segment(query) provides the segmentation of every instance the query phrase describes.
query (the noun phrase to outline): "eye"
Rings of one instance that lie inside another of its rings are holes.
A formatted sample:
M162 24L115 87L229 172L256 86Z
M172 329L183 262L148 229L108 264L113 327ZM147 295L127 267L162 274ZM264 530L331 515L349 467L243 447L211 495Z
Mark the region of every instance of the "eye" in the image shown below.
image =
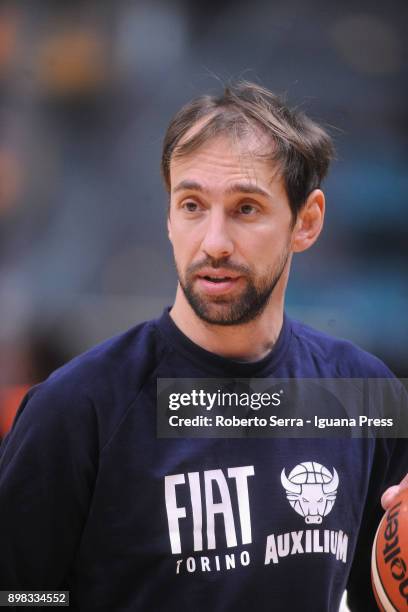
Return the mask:
M182 204L182 208L187 212L194 213L192 212L197 212L199 209L199 205L198 203L191 200L188 200Z
M239 213L243 215L244 216L251 216L257 213L257 209L253 204L249 203L243 203L241 204L240 204L238 209Z

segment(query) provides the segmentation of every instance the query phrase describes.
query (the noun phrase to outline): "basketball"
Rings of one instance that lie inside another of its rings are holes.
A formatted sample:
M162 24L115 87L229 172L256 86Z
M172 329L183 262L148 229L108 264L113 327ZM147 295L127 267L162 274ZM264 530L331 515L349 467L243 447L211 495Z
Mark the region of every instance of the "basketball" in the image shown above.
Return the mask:
M392 505L384 515L379 525L373 544L371 566L371 576L374 593L379 609L386 612L408 610L408 488L396 497Z

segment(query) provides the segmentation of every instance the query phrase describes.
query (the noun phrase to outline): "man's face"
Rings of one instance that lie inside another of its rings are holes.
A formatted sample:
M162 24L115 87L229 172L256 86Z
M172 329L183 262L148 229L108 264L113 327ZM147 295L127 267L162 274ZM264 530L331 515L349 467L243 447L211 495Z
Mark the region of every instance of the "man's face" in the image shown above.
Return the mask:
M181 287L187 300L197 316L208 323L220 325L237 325L251 321L261 314L284 271L290 252L292 217L282 177L271 166L271 162L263 160L252 153L260 146L252 136L234 147L229 137L219 137L208 142L190 155L172 161L170 167L171 188L168 227Z

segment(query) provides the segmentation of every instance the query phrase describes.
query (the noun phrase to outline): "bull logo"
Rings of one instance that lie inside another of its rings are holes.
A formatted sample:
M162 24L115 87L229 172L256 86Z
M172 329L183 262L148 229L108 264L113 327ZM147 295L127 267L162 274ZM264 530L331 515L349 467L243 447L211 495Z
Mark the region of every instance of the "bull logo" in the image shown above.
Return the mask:
M281 482L286 492L287 498L292 508L299 514L305 518L306 524L322 524L322 517L327 515L332 509L335 502L339 480L339 476L333 466L333 474L324 466L316 462L307 461L299 464L294 467L287 477L283 468L281 475Z

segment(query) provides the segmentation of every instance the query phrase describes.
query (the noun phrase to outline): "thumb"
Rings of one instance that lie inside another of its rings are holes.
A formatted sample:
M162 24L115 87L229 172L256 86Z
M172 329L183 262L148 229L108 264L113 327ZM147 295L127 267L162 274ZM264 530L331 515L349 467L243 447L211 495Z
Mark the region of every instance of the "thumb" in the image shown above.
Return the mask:
M387 510L391 505L396 496L400 493L405 489L408 489L408 472L401 481L399 485L395 485L388 488L383 494L381 498L381 504L384 510Z
M384 510L386 510L391 506L393 501L395 498L399 493L401 489L400 485L395 485L390 487L383 493L383 494L381 498L381 504Z

